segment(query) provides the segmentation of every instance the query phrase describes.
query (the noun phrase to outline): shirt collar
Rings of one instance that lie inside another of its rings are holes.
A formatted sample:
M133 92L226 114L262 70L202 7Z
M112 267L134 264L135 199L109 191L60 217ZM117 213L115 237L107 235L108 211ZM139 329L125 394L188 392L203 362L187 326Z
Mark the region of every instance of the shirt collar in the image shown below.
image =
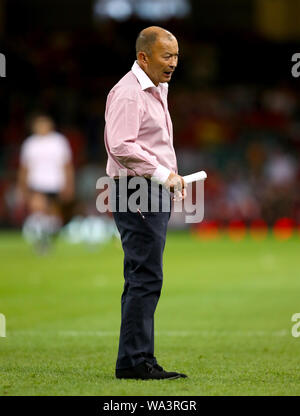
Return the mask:
M134 75L135 75L139 82L141 86L142 90L153 87L151 88L157 88L145 72L139 65L137 62L138 61L135 61L131 69ZM161 83L158 85L163 85L168 87L168 83Z

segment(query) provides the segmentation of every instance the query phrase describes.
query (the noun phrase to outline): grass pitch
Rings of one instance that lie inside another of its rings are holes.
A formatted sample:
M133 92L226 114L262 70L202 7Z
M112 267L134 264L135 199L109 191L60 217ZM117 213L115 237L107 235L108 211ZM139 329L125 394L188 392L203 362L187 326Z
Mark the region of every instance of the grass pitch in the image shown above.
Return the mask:
M151 395L300 395L300 338L293 338L291 316L300 311L299 237L281 243L270 238L262 242L247 240L236 243L224 237L217 241L200 241L184 233L169 233L165 250L163 291L156 313L156 355L159 363L170 371L182 371L190 378L164 381L127 381L114 379L120 321L120 300L123 284L122 270L123 254L120 245L115 241L99 249L89 250L83 246L71 246L59 241L52 254L38 258L18 234L0 234L1 277L0 282L0 312L7 317L7 338L0 338L0 395Z

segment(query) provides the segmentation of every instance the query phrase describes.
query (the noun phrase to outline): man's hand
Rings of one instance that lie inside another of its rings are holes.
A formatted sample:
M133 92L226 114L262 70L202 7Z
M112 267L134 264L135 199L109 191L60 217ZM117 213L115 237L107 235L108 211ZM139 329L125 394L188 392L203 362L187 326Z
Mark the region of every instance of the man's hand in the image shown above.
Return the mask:
M60 193L60 198L62 202L68 203L72 201L74 197L74 190L72 186L68 186L70 187L65 187Z
M65 185L61 192L60 193L60 197L63 202L68 203L72 201L74 197L75 191L75 179L74 168L72 162L67 162L64 167L65 181Z
M16 199L18 204L22 205L26 205L29 201L30 192L27 185L28 172L28 168L25 166L21 164L19 168L18 174L18 178L16 192Z
M181 176L171 172L165 184L166 187L170 189L170 191L175 193L174 194L175 198L180 200L185 198L186 196L186 189L187 185L184 180Z
M18 186L16 188L16 195L15 193L16 200L16 204L20 206L26 205L28 203L29 199L30 192L29 191L26 187L22 188Z

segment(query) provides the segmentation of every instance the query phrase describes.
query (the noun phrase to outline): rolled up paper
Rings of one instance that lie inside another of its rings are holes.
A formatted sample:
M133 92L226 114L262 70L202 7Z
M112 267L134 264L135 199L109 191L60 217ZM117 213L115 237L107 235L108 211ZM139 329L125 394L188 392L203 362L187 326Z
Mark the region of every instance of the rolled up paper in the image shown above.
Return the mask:
M186 184L190 184L190 183L202 180L205 180L207 177L207 175L205 171L200 171L189 175L183 176L183 178ZM182 196L181 191L175 191L174 194L173 201L179 202L183 199ZM186 195L186 190L184 188L185 193L185 197Z
M189 175L183 176L184 181L188 184L196 181L205 180L207 177L207 175L205 171L200 171Z

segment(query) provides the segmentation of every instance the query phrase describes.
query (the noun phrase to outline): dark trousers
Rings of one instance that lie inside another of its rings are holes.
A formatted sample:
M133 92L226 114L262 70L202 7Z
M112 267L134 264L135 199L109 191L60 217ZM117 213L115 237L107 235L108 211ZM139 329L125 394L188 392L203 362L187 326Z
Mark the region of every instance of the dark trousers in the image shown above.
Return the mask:
M121 236L122 245L124 252L124 274L125 282L121 302L121 324L118 355L116 369L122 369L132 367L146 360L153 364L157 364L154 354L154 314L161 292L163 280L163 253L165 245L167 227L170 216L170 208L168 212L149 212L142 211L142 215L137 212L114 212L113 214L116 224ZM170 204L170 196L166 190L157 186L155 197L161 201L162 196L168 198ZM119 193L117 183L117 198L122 198ZM133 191L128 190L128 198ZM150 181L148 183L150 191Z

